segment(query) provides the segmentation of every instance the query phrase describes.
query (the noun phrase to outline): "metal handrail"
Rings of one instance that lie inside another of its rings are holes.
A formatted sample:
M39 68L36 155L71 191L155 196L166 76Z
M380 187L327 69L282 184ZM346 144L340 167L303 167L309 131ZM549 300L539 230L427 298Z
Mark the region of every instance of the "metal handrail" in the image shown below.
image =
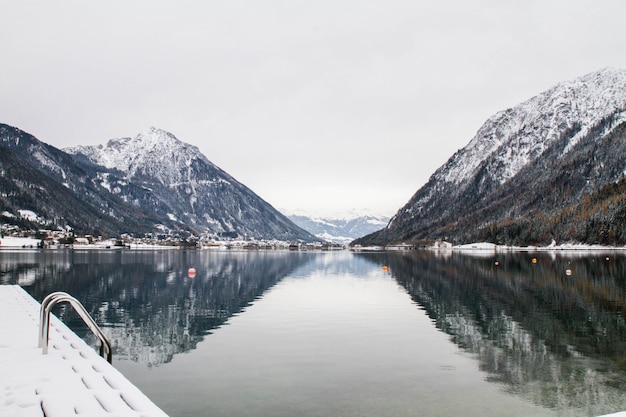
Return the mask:
M63 296L67 294L64 292L53 292L44 298L41 304L40 311L39 324L40 322L39 330L38 343L38 347L43 347L45 338L47 339L46 333L44 330L44 326L42 325L45 319L46 312L50 310L49 305L56 297ZM45 327L48 328L48 326Z
M100 341L100 356L104 358L105 345L107 351L106 358L109 363L112 363L112 348L110 343L100 328L89 314L82 304L75 298L64 292L54 292L45 297L41 304L40 312L39 347L42 347L42 354L48 354L49 326L51 309L57 304L61 302L68 302L74 309Z

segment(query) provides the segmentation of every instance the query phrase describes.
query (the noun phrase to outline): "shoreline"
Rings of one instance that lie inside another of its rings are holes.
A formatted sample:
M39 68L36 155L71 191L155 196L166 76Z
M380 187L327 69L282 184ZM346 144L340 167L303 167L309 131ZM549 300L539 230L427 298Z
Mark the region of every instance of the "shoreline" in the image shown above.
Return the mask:
M590 252L609 251L611 252L622 251L626 252L626 246L612 246L594 245L574 243L567 243L558 245L554 243L547 246L517 246L499 245L486 242L477 242L468 244L453 246L455 245L445 246L434 246L426 248L430 250L455 251L492 251L497 253L506 252L560 252L573 251L578 252L585 251Z
M454 245L448 242L438 242L431 246L421 247L405 244L382 246L366 246L346 247L342 249L357 252L370 252L375 251L394 252L426 250L445 253L458 252L469 253L474 252L483 254L492 253L515 252L626 252L626 246L609 246L572 243L557 244L553 242L546 246L519 246L499 245L487 242L476 242L460 245ZM116 244L112 241L105 241L96 243L86 244L56 245L41 247L41 240L25 237L5 237L0 239L0 251L11 250L116 250L150 250L185 249L181 246L138 243L132 243L121 246ZM269 249L257 242L236 241L238 242L226 242L193 248L195 250ZM279 244L273 241L272 250L278 250L283 249L290 250L286 241ZM307 247L311 251L314 247Z
M575 243L560 244L560 245L553 244L546 246L519 246L499 245L487 242L478 242L460 245L453 245L447 242L440 242L432 246L416 247L407 244L403 244L383 246L364 246L350 247L349 250L356 252L398 252L419 251L424 250L445 253L459 252L466 253L479 253L483 254L513 252L626 252L626 246L612 246L594 245Z

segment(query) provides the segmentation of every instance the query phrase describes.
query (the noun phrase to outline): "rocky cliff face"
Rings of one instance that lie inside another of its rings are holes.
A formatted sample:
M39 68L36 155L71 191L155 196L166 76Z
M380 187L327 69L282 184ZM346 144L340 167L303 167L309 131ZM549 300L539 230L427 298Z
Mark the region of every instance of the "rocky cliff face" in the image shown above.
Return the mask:
M561 84L515 107L498 113L487 120L467 146L454 154L396 214L386 228L354 243L385 244L393 242L424 242L440 239L461 243L481 239L502 243L524 244L549 243L552 239L593 243L620 243L626 240L623 217L626 207L621 189L626 170L626 70L605 69ZM611 201L611 207L602 207L602 201Z

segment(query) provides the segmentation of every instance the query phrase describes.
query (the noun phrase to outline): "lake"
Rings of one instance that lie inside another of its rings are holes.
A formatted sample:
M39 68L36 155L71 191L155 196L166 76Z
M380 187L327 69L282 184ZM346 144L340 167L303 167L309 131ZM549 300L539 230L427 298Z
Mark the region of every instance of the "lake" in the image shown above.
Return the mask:
M483 251L472 253L417 251L406 252L236 251L188 250L76 250L0 251L0 284L19 284L39 301L52 291L66 291L81 301L110 338L114 351L113 364L166 412L175 416L590 416L626 410L626 258L623 252L498 253ZM72 310L61 304L53 312L96 347L96 342ZM189 268L195 268L195 276L190 278Z

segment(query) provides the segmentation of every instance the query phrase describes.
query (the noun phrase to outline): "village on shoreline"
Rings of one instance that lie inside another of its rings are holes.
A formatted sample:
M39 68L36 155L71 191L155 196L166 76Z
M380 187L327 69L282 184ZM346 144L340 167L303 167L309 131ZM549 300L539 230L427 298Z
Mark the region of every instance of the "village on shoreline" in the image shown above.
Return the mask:
M333 243L324 241L312 242L291 242L276 240L261 240L243 237L230 237L220 238L213 236L203 236L199 237L192 235L185 237L175 234L149 235L142 238L125 235L115 238L96 237L89 235L77 236L70 232L44 230L28 233L14 231L9 236L4 229L0 236L0 250L9 249L95 249L107 250L124 249L198 249L221 250L243 249L250 250L347 250L358 252L397 251L430 250L442 253L457 252L484 254L508 252L590 251L621 251L626 252L626 246L613 246L593 245L567 242L560 244L553 242L546 246L515 246L499 245L487 242L479 242L457 245L439 240L430 246L419 247L409 244L401 244L382 246L367 246Z

